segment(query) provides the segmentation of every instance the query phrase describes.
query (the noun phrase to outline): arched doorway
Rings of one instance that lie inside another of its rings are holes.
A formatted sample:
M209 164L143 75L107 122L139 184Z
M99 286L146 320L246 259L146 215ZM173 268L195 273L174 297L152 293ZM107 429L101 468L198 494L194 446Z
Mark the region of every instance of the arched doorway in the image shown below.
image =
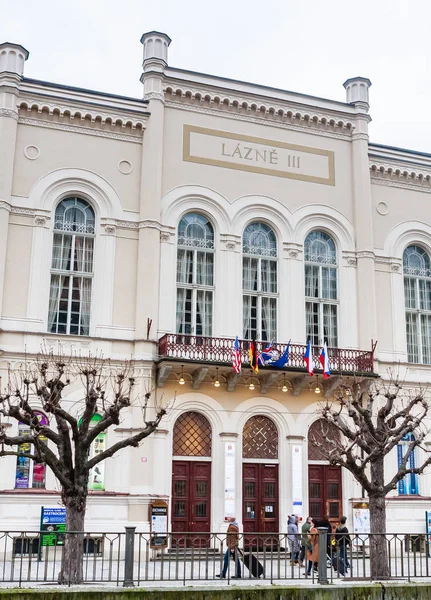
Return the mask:
M309 515L318 521L328 514L330 522L338 522L342 514L342 480L341 467L329 465L319 444L340 443L340 433L336 426L327 422L323 419L319 419L310 426L308 436L308 480L309 502Z
M211 487L211 461L204 458L211 459L212 435L211 426L207 418L199 412L190 411L182 414L175 423L173 433L173 462L172 485L172 531L198 533L210 531ZM192 543L189 538L188 543Z
M268 417L261 415L256 415L247 420L244 426L242 436L243 476L243 518L244 533L269 533L278 532L279 527L278 466L278 431L273 421Z

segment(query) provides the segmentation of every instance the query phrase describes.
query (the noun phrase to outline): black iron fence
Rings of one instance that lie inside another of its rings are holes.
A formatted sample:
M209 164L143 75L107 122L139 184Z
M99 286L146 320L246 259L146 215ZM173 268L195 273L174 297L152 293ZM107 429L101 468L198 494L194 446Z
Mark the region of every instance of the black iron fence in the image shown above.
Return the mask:
M383 537L388 557L388 576L392 579L414 580L431 576L430 542L425 534L372 534L350 535L350 544L341 544L324 530L309 538L306 546L301 547L301 534L296 540L284 533L258 534L240 534L237 545L227 552L226 533L172 533L167 535L167 547L152 547L150 534L136 532L134 528L126 528L125 532L103 533L52 532L47 537L47 532L0 532L0 584L13 584L27 587L38 582L57 583L62 564L62 550L67 536L81 536L83 545L83 583L106 583L127 586L166 582L220 581L226 586L232 579L253 580L257 578L273 583L285 580L297 580L326 583L342 578L348 580L373 580L369 550L372 538Z

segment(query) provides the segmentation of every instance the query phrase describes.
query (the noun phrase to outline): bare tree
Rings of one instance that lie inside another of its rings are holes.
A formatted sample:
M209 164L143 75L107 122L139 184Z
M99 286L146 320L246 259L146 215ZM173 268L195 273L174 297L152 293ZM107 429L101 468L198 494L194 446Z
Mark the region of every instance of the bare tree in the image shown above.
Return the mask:
M336 394L334 402L325 404L321 409L322 422L332 423L342 433L342 442L336 443L328 440L323 444L316 440L312 440L331 464L342 466L350 472L368 494L369 500L371 534L370 539L370 560L371 574L373 578L387 578L389 574L388 551L384 536L386 532L386 496L397 487L399 481L409 474L421 474L431 462L431 457L423 444L427 431L424 420L428 413L429 407L423 390L412 392L404 391L398 381L372 383L370 387L368 381L355 381L351 384L342 386ZM396 471L385 474L385 457L402 442L406 447L401 463ZM427 454L420 466L411 467L410 458L417 447Z
M90 449L99 434L120 423L120 418L132 405L132 396L136 383L131 362L116 368L100 357L66 359L44 352L35 362L22 364L9 372L7 385L0 392L0 456L25 456L34 461L43 462L52 470L60 485L62 501L66 510L66 531L83 533L88 493L89 474L95 466L125 448L139 446L142 441L156 430L167 409L163 406L149 407L149 400L154 393L148 389L141 400L142 412L142 421L137 432L113 444L96 455L90 458ZM62 555L62 563L59 583L81 583L83 578L83 535L66 535ZM82 405L77 412L65 399L65 390L75 384L76 380L82 385ZM27 426L26 435L6 435L5 419L9 421L14 420ZM49 425L39 420L37 410L39 406L49 419ZM32 451L21 453L20 444L31 444ZM92 420L97 413L101 418L96 422ZM146 419L151 409L152 419Z

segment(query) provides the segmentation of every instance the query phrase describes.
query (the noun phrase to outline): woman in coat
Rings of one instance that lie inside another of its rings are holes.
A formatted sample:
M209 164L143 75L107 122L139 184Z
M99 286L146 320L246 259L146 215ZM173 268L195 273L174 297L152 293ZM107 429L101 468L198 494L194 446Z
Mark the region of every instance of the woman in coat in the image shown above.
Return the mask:
M308 536L309 541L309 545L307 551L307 555L308 565L307 574L311 576L311 571L314 563L314 568L317 569L319 552L318 535L318 531L312 518L311 521L311 527L310 532Z
M295 515L291 515L288 520L288 539L290 551L290 565L298 564L299 546L299 539L298 528L296 519Z

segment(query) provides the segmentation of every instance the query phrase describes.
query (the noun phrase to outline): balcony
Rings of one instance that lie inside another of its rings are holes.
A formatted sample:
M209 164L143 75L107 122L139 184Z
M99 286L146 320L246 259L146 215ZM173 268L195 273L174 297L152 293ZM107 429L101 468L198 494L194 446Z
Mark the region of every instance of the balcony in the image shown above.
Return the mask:
M162 388L167 378L171 379L173 374L179 374L179 365L190 380L194 389L199 389L201 383L213 380L216 370L226 382L228 391L232 391L241 378L254 378L264 393L281 378L289 383L289 387L295 395L310 382L310 377L306 369L304 361L305 345L291 343L288 364L283 368L264 366L260 367L258 377L250 370L248 354L249 340L240 340L240 347L242 362L242 373L238 376L232 369L233 338L220 338L178 334L165 334L159 341L159 356L157 386ZM324 384L322 371L319 359L321 347L312 347L312 356L314 372L320 382L321 390L327 395L328 390L334 391L337 383L341 383L341 378L350 377L372 378L377 376L374 372L374 347L369 351L350 349L328 348L328 353L331 376ZM273 349L281 355L287 344L273 343ZM266 348L268 342L257 342L259 353Z

